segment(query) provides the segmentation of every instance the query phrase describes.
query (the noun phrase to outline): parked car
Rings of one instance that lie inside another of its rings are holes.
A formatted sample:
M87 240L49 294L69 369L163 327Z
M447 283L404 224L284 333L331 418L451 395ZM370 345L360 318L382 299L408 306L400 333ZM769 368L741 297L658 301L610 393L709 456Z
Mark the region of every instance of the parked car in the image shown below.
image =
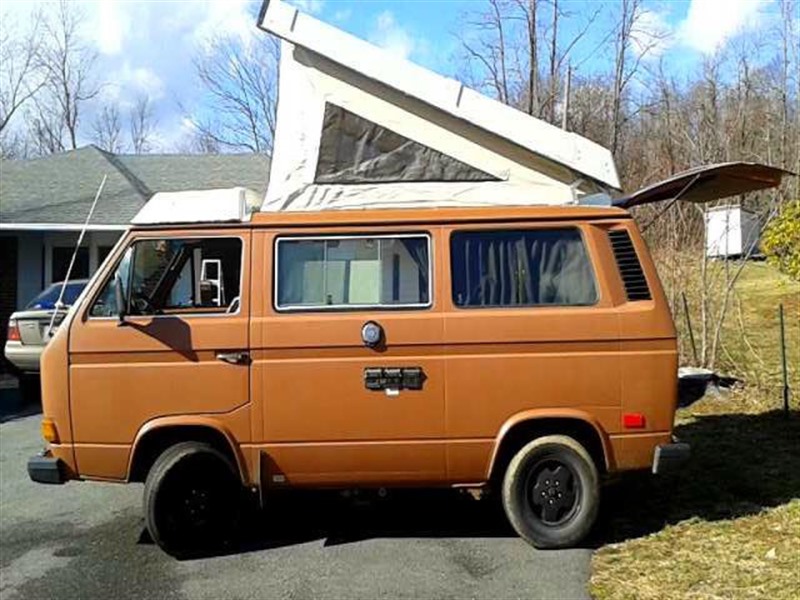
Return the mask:
M47 332L64 282L52 284L31 300L23 309L12 314L8 322L7 337L4 352L6 358L20 380L20 390L26 398L37 392L39 384L38 377L40 369L40 355L54 332ZM58 311L53 325L54 331L61 322L68 309L75 301L88 283L86 279L69 281L66 285L62 300L63 308Z

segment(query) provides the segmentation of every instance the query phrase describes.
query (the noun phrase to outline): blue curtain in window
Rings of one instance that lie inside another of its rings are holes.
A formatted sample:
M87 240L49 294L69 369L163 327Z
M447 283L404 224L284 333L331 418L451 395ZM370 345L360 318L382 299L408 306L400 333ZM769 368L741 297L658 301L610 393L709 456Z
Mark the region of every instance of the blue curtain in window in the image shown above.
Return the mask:
M579 231L569 230L510 231L494 232L466 232L454 234L451 245L451 260L453 267L453 299L457 306L473 307L529 306L538 305L587 305L595 303L597 296L592 270Z

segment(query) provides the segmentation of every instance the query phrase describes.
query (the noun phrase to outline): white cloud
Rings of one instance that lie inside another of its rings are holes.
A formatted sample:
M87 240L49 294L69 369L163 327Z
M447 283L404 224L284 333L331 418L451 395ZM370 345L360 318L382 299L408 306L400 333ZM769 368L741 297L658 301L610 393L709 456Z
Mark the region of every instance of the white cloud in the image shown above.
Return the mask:
M316 15L321 13L324 7L324 0L292 0L291 3L304 12L310 14Z
M184 17L188 16L197 22L192 27L192 36L195 43L202 46L215 37L237 37L248 46L254 35L259 34L264 35L256 28L256 19L249 9L251 4L250 0L212 0L207 2L193 3L185 3L192 6L192 10L183 12ZM203 18L197 21L197 15L203 15Z
M389 9L379 14L377 18L374 30L369 36L369 40L373 43L385 49L391 53L402 58L409 58L415 51L419 50L419 42L401 26L397 23L393 13Z
M100 99L102 103L118 104L123 110L133 107L138 97L144 95L148 96L151 102L155 102L165 97L165 86L161 78L151 69L147 67L133 67L126 61L122 67L113 72L108 74L100 90Z
M711 53L724 44L729 38L745 28L753 27L758 25L765 9L772 1L762 2L754 0L691 0L685 20L678 26L678 34L682 43L703 53Z
M672 42L672 33L664 14L650 10L644 10L637 17L631 32L631 38L634 50L639 55L645 55L648 59L657 57L664 53L670 46Z
M132 68L125 74L126 78L125 82L138 91L149 95L151 99L158 99L164 96L164 86L161 79L152 69L145 67Z
M131 14L128 9L130 5L109 0L99 0L101 1L86 6L87 11L90 15L90 21L88 29L88 36L94 43L102 54L111 55L120 54L131 27Z

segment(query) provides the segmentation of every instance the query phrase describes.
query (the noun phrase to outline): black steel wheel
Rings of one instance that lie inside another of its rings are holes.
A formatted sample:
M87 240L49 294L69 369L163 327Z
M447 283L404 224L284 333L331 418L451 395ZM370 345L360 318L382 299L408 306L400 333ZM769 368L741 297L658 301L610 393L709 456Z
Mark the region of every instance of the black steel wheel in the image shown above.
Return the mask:
M530 470L527 477L526 486L531 510L542 523L548 526L558 526L568 521L575 513L580 505L581 495L581 488L580 479L570 465L557 459L545 459L534 465Z
M145 486L144 509L148 531L155 542L167 552L179 557L203 556L219 550L235 538L242 502L242 488L237 471L229 459L208 444L196 442L185 442L174 445L163 452L156 461L148 474Z
M596 466L586 450L575 440L566 436L554 435L539 438L526 445L512 458L505 475L503 485L503 505L510 522L521 537L538 548L560 548L573 546L587 535L596 519L599 503L599 479Z

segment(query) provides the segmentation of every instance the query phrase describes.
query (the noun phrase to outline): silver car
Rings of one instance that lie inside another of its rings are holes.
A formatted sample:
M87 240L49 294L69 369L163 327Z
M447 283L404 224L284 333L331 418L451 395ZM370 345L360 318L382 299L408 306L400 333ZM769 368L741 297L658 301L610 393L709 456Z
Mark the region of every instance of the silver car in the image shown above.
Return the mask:
M29 302L23 310L15 312L10 316L5 351L5 356L20 376L31 374L38 375L40 369L39 360L42 352L53 332L47 331L54 313L61 289L63 283L54 283ZM63 307L59 310L54 321L54 331L67 312L67 308L73 304L89 281L85 279L69 281L66 285L62 300Z

